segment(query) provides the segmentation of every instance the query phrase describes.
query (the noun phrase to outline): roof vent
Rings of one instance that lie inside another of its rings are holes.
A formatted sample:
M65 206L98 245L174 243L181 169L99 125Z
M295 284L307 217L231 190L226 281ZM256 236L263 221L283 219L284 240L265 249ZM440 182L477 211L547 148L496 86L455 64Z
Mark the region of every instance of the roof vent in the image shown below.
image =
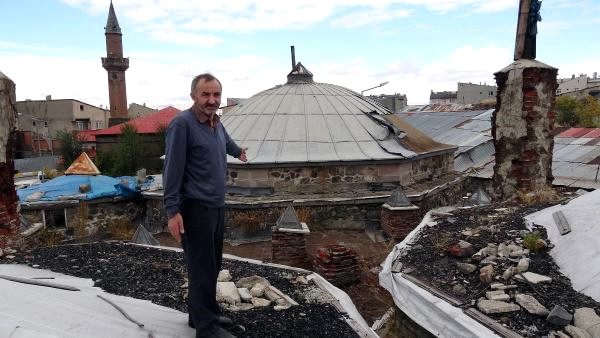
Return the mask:
M300 62L296 63L295 54L295 47L291 46L292 67L292 71L287 75L287 79L288 79L287 83L313 83L313 75L307 68L303 66Z

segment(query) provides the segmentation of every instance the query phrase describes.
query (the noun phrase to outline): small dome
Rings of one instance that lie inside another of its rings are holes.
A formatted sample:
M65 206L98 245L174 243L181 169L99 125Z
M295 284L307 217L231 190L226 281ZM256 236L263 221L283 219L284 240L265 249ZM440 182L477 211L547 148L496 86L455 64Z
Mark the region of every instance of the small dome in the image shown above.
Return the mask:
M406 135L406 130L402 130L384 116L391 114L386 108L356 92L337 85L314 82L310 71L299 62L288 75L288 83L257 93L222 116L222 121L228 132L238 145L248 147L248 164L269 164L331 162L358 162L380 160L400 160L416 156L418 152L411 150L403 140ZM242 163L228 156L228 164Z

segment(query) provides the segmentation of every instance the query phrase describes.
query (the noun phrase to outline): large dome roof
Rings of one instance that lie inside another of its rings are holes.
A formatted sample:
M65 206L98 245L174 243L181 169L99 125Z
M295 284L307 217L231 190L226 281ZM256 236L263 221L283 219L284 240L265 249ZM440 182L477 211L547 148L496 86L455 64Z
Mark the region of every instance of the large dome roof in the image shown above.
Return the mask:
M405 128L398 128L397 117L390 119L385 118L390 112L375 102L349 89L337 85L313 82L312 75L305 67L298 63L288 75L288 82L256 94L223 115L222 122L230 135L238 145L248 147L248 164L320 163L327 162L355 162L389 160L400 160L417 156L420 152L403 140L407 135ZM228 162L232 164L241 162L228 156Z

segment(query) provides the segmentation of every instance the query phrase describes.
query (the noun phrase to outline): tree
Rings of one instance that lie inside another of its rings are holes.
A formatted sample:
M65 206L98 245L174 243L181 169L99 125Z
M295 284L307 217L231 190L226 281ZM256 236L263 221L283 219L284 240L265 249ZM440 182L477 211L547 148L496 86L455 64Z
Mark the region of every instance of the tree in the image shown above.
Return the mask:
M59 153L62 158L63 163L63 167L66 168L71 165L72 162L80 156L83 150L82 146L82 142L80 138L75 134L67 130L61 130L57 132L57 137L60 144Z
M557 119L558 123L564 126L577 126L579 123L578 113L582 108L582 103L576 98L567 95L563 95L556 98L555 104L555 108L558 114Z
M600 103L592 96L588 95L585 99L581 109L577 113L580 126L585 127L589 127L593 128L596 127L600 127Z
M124 124L121 129L121 134L118 138L117 144L114 150L110 154L113 160L108 171L112 176L134 175L136 171L142 167L143 158L146 152L142 138L142 135L138 134L136 128L132 125L128 124ZM105 153L103 157L107 156Z

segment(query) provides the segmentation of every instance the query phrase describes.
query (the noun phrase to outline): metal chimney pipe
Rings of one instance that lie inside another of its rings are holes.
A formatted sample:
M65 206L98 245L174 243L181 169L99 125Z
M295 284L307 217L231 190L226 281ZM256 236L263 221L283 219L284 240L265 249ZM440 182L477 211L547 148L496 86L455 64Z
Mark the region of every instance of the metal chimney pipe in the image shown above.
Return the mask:
M292 65L292 70L294 70L296 66L295 55L295 48L292 44L291 49Z

